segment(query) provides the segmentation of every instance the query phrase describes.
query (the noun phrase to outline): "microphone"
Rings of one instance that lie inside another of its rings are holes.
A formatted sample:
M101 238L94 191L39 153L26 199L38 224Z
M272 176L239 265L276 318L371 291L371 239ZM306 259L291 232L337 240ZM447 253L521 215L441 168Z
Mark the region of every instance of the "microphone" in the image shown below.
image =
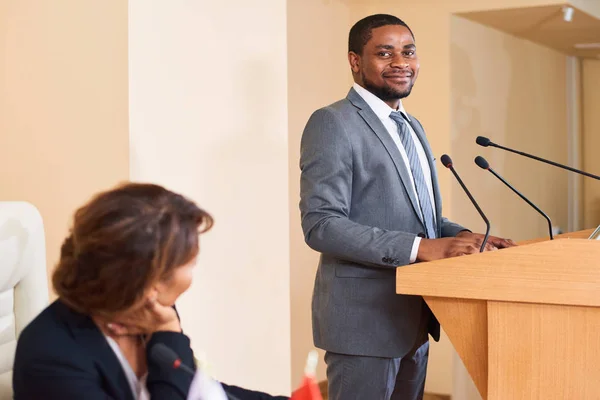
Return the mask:
M539 161L573 172L595 179L600 181L600 176L596 175L583 171L561 164L526 153L505 147L494 143L488 138L479 135L476 139L477 144L483 147L494 147L514 153L523 156Z
M466 187L456 171L453 166L451 158L447 154L443 154L441 158L441 162L446 168L450 169L453 174L472 203L484 221L486 225L486 230L484 238L480 248L480 252L483 252L489 237L491 225L488 219L483 212L473 197L470 192Z
M552 229L552 224L550 218L538 207L528 199L515 188L511 185L503 178L490 167L488 162L482 156L476 156L475 161L476 165L485 170L487 170L500 180L515 193L532 207L546 219L548 223L550 238L552 240L554 239Z
M181 360L177 354L171 349L167 346L161 343L157 343L157 344L153 346L150 352L150 357L155 361L162 364L167 365L174 369L179 369L189 374L194 375L195 371L187 365L183 364Z
M179 369L195 377L195 371L191 368L183 363L175 351L170 348L162 343L158 343L154 345L150 351L150 356L155 362L164 364L169 366L174 369ZM240 400L239 398L229 393L223 388L223 392L228 400Z

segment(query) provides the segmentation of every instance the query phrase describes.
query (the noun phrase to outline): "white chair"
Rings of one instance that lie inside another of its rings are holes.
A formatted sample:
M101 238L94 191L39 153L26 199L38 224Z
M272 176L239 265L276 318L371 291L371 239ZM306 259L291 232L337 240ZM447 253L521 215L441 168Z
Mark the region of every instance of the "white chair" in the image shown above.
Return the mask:
M44 229L41 215L33 205L25 202L0 202L0 400L12 399L12 370L16 345L16 339L25 326L47 306L49 301Z

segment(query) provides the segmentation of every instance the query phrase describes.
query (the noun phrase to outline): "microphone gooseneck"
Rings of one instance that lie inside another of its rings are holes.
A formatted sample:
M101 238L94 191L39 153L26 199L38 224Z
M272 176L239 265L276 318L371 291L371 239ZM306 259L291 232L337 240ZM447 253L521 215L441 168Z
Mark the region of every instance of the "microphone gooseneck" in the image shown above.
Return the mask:
M553 240L552 223L549 217L537 206L510 184L490 167L488 161L484 158L478 155L475 159L475 164L481 168L487 170L491 173L508 187L516 194L545 218L548 224L550 239Z
M473 197L454 168L451 158L447 154L443 154L441 158L441 162L446 168L450 169L453 174L460 185L478 212L481 217L484 221L486 225L486 230L485 235L480 248L480 252L483 252L487 243L489 236L491 227L490 223L488 219L481 209L478 204Z
M493 147L520 155L538 161L560 168L583 175L600 181L600 176L596 175L565 165L549 160L513 149L503 146L494 143L487 138L479 135L476 139L476 143L481 146L486 147Z

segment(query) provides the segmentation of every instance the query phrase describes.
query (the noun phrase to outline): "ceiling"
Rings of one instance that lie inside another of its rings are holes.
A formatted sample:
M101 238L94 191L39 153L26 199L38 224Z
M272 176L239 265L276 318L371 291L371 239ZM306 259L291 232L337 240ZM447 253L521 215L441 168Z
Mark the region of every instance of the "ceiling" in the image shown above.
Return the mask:
M456 14L462 17L497 29L557 50L564 53L585 58L600 58L600 20L572 6L566 5L557 5L475 12ZM573 8L572 20L568 22L564 20L564 6ZM578 45L589 45L594 44L593 48L582 48Z

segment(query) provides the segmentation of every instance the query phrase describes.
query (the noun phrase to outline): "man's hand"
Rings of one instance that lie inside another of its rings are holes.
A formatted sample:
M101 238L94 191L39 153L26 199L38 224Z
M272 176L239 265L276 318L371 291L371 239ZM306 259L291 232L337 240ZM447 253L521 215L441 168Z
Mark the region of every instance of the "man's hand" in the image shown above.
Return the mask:
M489 236L487 241L485 250L492 250L505 248L517 246L515 242L510 239L506 239L493 236ZM484 234L474 233L467 231L462 231L455 237L462 238L474 238L480 247L483 240L484 240L485 236Z
M484 238L483 234L475 234L468 231L462 231L454 238L426 239L421 240L417 256L417 261L431 261L446 258L478 253ZM516 245L512 240L499 238L490 236L486 244L485 251L491 251L503 248L512 247Z

